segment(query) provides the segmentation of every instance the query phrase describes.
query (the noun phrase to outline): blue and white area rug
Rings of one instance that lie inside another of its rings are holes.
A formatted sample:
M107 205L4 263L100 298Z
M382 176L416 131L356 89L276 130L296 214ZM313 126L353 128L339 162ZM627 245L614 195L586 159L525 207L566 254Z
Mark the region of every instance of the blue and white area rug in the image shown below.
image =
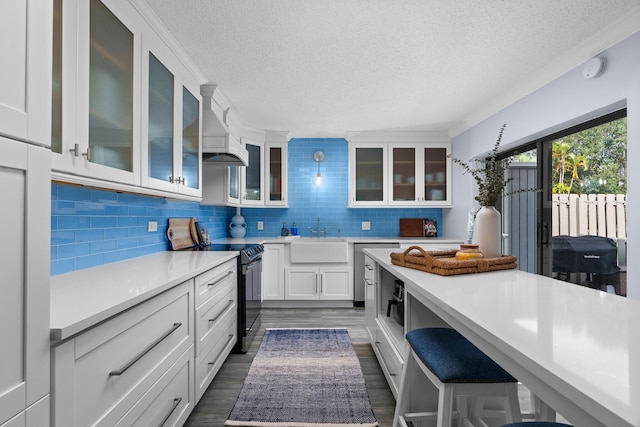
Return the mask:
M253 361L238 398L225 425L230 426L265 427L305 427L320 426L325 427L378 426L372 409L359 362L346 329L267 329L259 350Z

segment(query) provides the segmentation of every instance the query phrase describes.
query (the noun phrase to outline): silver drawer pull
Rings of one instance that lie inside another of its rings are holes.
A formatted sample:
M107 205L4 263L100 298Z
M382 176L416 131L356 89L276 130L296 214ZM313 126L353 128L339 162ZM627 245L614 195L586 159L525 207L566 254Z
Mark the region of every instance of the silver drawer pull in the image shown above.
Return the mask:
M233 270L230 270L225 273L217 277L212 281L208 283L207 284L208 287L214 286L215 285L222 280L228 276L232 274L233 274Z
M182 323L174 323L171 329L160 337L136 356L128 362L125 366L120 369L109 372L109 376L118 376L124 373L132 366L148 353L161 342L170 335L182 325Z
M373 267L371 265L367 264L365 264L365 268L370 271L374 270L373 269Z
M217 354L219 355L211 362L206 363L209 367L210 368L214 365L219 358L221 354ZM221 348L224 350L225 347L226 349L226 345L233 339L234 335L235 334L229 334L228 337L227 344Z
M163 419L159 425L159 427L162 427L167 421L179 405L183 399L180 397L173 399L173 404L171 409L169 412Z
M209 323L214 322L218 320L227 310L232 304L233 306L234 300L232 299L230 299L224 309L214 318L208 320Z

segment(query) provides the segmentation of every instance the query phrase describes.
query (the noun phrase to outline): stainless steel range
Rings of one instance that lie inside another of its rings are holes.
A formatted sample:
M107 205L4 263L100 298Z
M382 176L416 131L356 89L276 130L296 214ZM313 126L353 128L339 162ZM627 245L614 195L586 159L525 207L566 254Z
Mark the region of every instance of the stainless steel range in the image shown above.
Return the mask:
M238 264L238 341L233 351L243 353L247 352L249 345L260 325L260 314L262 298L262 285L261 281L262 265L262 256L265 248L260 244L235 243L231 244L211 244L208 250L215 251L239 251Z

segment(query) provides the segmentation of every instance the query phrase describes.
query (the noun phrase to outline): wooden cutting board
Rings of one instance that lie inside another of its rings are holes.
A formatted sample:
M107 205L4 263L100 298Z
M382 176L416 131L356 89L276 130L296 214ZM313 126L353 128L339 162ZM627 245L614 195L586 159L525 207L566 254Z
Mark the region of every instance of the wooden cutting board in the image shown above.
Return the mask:
M169 218L169 226L167 230L167 236L171 244L173 250L178 250L188 248L195 246L191 231L191 226L192 218Z
M425 237L424 232L424 219L406 218L400 218L400 237Z

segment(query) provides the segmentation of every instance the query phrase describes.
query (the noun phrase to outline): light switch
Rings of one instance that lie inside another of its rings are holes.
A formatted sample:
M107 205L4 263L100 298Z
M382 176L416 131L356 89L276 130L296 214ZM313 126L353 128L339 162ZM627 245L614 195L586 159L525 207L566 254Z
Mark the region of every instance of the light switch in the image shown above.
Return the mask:
M148 232L153 232L157 231L157 222L155 221L149 221L148 224Z
M369 231L371 226L370 221L362 221L361 225L361 229L364 231Z
M263 221L258 221L257 224L257 230L263 230L264 224L263 226Z

